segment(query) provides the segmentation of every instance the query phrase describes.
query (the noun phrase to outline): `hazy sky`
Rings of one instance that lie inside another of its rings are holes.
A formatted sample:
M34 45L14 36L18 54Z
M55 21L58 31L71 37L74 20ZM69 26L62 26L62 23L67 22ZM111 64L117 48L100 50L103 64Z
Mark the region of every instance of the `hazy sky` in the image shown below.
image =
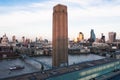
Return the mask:
M17 38L22 38L20 37L24 36L28 38L42 37L43 39L45 38L51 40L52 38L52 20L53 6L57 5L58 4L62 4L67 5L68 9L68 29L69 33L68 34L70 39L76 38L79 32L83 32L85 38L89 38L90 36L90 30L93 29L96 35L96 37L100 38L101 37L101 33L104 33L107 39L108 37L108 32L117 32L117 38L120 39L120 0L0 0L0 36L2 36L5 32L10 39L12 37L10 36L16 35Z

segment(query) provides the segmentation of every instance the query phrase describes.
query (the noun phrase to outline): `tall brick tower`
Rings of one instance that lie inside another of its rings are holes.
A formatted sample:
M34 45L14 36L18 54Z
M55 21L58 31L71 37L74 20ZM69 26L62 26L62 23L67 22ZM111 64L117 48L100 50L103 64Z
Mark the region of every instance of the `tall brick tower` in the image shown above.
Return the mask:
M68 65L68 27L67 12L67 6L59 4L55 6L54 5L53 12L53 36L52 34L53 38L52 43L53 48L52 61L52 66L55 67L65 66Z

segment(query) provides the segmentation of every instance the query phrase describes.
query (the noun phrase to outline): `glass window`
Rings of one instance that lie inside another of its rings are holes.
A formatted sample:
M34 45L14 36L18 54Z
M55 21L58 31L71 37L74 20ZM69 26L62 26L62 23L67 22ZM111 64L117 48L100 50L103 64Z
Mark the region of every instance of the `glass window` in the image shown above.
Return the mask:
M104 67L99 67L99 71L101 71L103 68Z
M99 67L95 69L97 70L95 71L99 71Z
M91 70L94 72L96 72L96 68Z
M106 66L101 67L104 69L102 70L106 69Z
M83 71L83 73L82 71L80 75L82 76L86 75L86 71Z

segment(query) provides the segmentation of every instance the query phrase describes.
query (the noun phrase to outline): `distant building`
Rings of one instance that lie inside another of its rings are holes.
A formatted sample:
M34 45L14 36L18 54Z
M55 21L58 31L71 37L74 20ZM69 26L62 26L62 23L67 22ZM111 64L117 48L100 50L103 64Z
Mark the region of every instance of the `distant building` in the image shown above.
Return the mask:
M104 43L105 43L105 37L102 32L101 37L101 42Z
M2 37L0 37L0 44L2 40Z
M23 35L22 40L22 42L25 43L25 37Z
M96 37L93 29L91 29L91 37L90 37L94 42L96 38Z
M91 37L87 40L90 42L94 42L96 39L96 37L93 29L91 29L90 36Z
M19 56L13 52L13 47L11 46L1 46L0 44L0 59L7 58L11 58L17 56Z
M109 32L109 42L111 43L116 41L116 32Z
M16 42L16 37L14 36L16 35L12 36L12 42L16 43L14 42Z
M101 41L101 39L97 38L96 38L95 42L100 43Z
M36 36L35 42L38 42L38 38Z
M6 35L5 33L1 39L0 48L0 59L14 57L18 55L13 52L13 47L10 43L7 36Z
M95 42L91 45L94 47L102 48L106 48L110 46L109 45L105 43L99 43Z
M77 38L78 43L79 42L83 40L84 38L84 34L81 32L79 32L79 34Z
M8 41L9 43L8 37L6 35L5 33L1 39L1 43L0 46L9 46Z
M75 38L72 40L76 43L77 42L77 38Z
M27 44L31 42L30 39L26 39L25 42Z

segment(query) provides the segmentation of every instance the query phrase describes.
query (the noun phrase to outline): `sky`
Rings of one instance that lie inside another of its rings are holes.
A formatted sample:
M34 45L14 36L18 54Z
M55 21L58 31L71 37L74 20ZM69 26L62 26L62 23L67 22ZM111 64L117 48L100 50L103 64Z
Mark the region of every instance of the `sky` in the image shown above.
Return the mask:
M6 34L10 40L14 34L15 35L17 39L21 39L23 35L24 36L27 38L33 39L33 41L36 37L40 38L41 37L44 39L52 40L52 21L53 7L58 4L62 4L67 6L68 12L68 35L69 39L72 39L77 37L79 32L82 32L84 35L85 39L88 39L90 36L90 32L93 28L97 38L101 38L101 33L103 33L106 37L107 40L108 38L108 32L116 32L117 34L117 39L120 39L120 0L0 0L0 36L1 36L6 33Z

